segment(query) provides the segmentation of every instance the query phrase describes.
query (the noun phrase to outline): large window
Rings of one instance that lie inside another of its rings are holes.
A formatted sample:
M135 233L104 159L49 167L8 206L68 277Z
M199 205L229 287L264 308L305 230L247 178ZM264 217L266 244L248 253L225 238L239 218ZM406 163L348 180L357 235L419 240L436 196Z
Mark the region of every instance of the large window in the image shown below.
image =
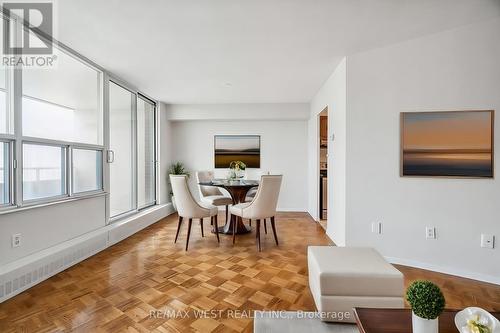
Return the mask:
M138 200L138 207L141 208L149 206L155 203L155 107L153 103L141 97L137 98L137 148Z
M104 71L61 44L54 44L55 66L42 68L24 67L0 67L0 214L20 207L104 194L104 189L109 191L110 215L114 217L156 204L155 121L155 103L132 89L125 88L126 84L119 85L112 82L104 85L104 78L110 80ZM13 36L21 36L18 30ZM31 34L30 38L41 39ZM109 162L109 174L107 168Z
M102 72L66 52L55 47L57 58L57 65L51 68L21 68L17 75L12 69L0 69L0 141L0 161L0 205L10 205L19 206L63 199L92 192L103 192L103 158L104 146L103 133ZM21 170L18 186L12 186L12 165L17 165ZM10 114L16 109L22 115L17 118ZM9 94L9 86L21 90ZM19 105L14 97L11 101L8 96L20 96ZM21 124L13 124L19 118ZM11 151L14 146L18 150Z
M132 211L144 208L156 204L155 123L155 103L146 98L122 87L114 82L110 82L109 97L110 148L111 152L110 177L110 217L116 217Z
M67 54L61 51L58 55L56 68L23 70L22 79L22 128L23 136L34 137L73 142L102 145L102 133L101 80L99 72Z
M48 198L66 195L67 194L65 182L66 168L66 148L58 146L50 146L38 144L25 144L23 146L23 200L26 201L43 198Z
M133 156L134 148L133 125L134 125L133 103L135 99L135 94L128 90L110 81L109 88L110 150L112 158L110 166L110 216L116 216L126 213L135 209L134 187L135 183L134 178L134 160Z
M101 93L102 89L101 72L76 59L59 49L56 67L45 69L22 69L22 131L23 143L22 162L23 174L22 185L22 202L46 200L86 192L102 190L102 185L103 119Z

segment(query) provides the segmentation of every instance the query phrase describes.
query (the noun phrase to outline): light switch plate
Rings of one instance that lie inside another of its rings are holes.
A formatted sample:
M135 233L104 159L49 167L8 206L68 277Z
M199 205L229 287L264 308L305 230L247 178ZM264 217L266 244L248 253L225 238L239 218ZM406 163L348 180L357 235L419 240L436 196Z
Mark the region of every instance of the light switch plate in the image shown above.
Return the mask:
M482 248L486 248L493 249L494 247L495 237L492 235L485 234L481 234L481 246Z
M381 234L382 232L382 223L380 222L373 222L372 225L372 233Z

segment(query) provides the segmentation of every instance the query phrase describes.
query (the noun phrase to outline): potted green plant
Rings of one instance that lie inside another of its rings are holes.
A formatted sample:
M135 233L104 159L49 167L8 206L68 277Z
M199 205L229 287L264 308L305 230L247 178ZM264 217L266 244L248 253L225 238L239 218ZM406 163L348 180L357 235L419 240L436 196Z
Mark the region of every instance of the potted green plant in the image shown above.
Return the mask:
M245 177L244 176L244 172L246 168L246 164L244 162L240 161L231 161L229 165L230 172L228 177L230 180L234 180Z
M439 287L430 281L414 281L408 288L406 294L406 301L410 304L412 311L412 325L414 333L438 333L438 317L443 312L445 305L445 299Z
M186 175L190 178L190 172L186 170L185 165L181 162L176 162L171 164L168 171L168 175L167 177L170 190L171 201L174 208L175 210L176 208L175 200L172 189L170 182L170 178L169 175Z

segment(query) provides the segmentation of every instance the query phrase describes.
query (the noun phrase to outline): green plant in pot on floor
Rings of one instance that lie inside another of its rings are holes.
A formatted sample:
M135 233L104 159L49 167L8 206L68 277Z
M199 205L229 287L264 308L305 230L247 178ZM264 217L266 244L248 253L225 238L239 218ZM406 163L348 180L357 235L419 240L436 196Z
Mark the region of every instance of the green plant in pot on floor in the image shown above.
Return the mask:
M410 304L412 311L412 325L414 333L438 333L438 318L444 310L445 304L445 299L439 287L430 281L414 281L408 288L406 294L406 301Z
M181 162L175 162L169 167L168 174L167 178L170 190L171 201L174 208L175 209L176 209L175 200L170 182L170 178L169 175L187 175L188 179L190 176L190 172L186 170L185 165Z

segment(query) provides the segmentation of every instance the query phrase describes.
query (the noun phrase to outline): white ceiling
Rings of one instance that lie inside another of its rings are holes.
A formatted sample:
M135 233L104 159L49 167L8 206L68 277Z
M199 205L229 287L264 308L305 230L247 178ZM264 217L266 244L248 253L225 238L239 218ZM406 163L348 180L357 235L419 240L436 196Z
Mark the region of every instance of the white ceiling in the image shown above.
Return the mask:
M310 100L344 55L418 37L500 15L500 0L218 0L84 0L59 0L58 5L58 39L153 97L168 103L251 103L306 102Z

